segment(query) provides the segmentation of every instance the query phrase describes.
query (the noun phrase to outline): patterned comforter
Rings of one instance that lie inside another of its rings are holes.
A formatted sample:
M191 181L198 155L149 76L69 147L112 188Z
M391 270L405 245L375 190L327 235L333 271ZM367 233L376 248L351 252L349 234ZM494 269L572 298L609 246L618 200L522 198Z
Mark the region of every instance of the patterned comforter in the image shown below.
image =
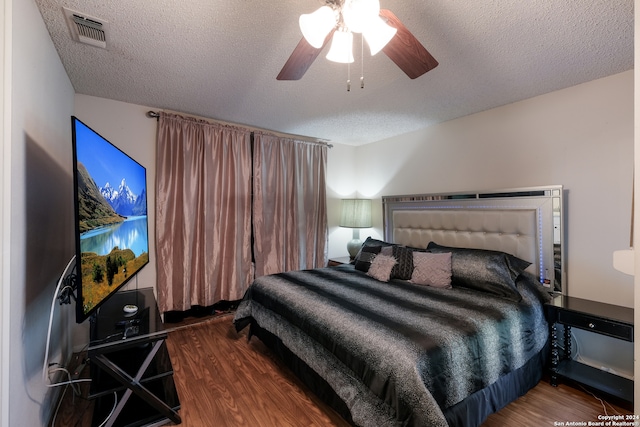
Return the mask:
M442 289L417 285L404 281L380 282L349 266L336 267L283 273L258 278L248 290L235 315L234 322L237 330L241 330L252 322L280 338L284 345L322 377L346 404L356 425L364 426L448 426L442 410L457 404L471 394L490 385L503 375L522 366L534 355L543 349L548 338L548 327L544 318L540 287L531 277L520 277L517 288L524 298L519 302L464 288Z

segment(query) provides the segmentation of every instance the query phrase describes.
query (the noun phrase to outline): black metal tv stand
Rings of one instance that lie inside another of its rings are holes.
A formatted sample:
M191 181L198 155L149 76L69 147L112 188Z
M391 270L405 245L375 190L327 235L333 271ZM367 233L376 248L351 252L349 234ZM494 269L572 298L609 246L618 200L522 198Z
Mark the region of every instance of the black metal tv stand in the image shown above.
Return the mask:
M171 421L176 424L182 423L178 412L180 405L173 377L173 369L166 345L167 333L164 329L152 288L145 288L137 290L119 292L110 298L101 308L97 316L92 319L88 352L90 362L92 379L89 396L96 399L93 418L93 425L98 425L108 419L105 426L152 426L161 425ZM136 314L130 314L123 312L123 307L128 304L136 304L139 308Z

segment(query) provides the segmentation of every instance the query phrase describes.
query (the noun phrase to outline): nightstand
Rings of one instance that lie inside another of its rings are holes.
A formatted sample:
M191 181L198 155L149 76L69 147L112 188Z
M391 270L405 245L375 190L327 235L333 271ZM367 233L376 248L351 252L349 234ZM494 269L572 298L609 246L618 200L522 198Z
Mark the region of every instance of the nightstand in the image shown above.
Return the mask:
M634 312L631 308L565 296L556 296L553 301L545 305L547 317L550 327L551 349L551 385L556 386L559 378L566 378L632 403L634 398L634 384L632 380L581 363L571 359L571 331L573 327L604 335L633 343L634 337L633 330ZM563 351L559 345L556 324L564 324Z
M331 267L344 264L349 264L351 261L349 256L346 256L342 257L336 257L329 259L328 264L329 267Z

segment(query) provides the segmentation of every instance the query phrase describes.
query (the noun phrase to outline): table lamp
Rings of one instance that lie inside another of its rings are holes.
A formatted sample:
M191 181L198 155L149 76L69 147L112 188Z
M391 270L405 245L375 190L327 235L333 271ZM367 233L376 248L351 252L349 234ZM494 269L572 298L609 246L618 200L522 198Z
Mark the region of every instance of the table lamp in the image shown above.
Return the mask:
M342 211L339 226L353 229L352 239L347 245L347 249L351 260L353 260L357 254L362 244L360 239L359 228L372 228L371 215L371 200L367 199L342 199Z

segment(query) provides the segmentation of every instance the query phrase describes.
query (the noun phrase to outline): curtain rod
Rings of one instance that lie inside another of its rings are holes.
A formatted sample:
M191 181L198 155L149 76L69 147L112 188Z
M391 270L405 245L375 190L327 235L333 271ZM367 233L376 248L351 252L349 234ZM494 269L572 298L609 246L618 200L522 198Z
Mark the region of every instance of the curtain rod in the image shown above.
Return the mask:
M249 130L254 131L270 133L290 138L296 138L301 139L305 142L310 142L322 144L326 145L329 148L333 148L333 145L326 140L299 135L283 133L270 130L262 129L249 126L239 125L233 124L226 122L217 121L213 119L209 119L202 117L196 117L205 120L210 121L221 124L237 126L243 126L248 128ZM159 121L160 114L158 112L150 110L145 114L149 118L154 118ZM176 113L177 114L183 114L181 113ZM197 116L190 116L195 117Z

